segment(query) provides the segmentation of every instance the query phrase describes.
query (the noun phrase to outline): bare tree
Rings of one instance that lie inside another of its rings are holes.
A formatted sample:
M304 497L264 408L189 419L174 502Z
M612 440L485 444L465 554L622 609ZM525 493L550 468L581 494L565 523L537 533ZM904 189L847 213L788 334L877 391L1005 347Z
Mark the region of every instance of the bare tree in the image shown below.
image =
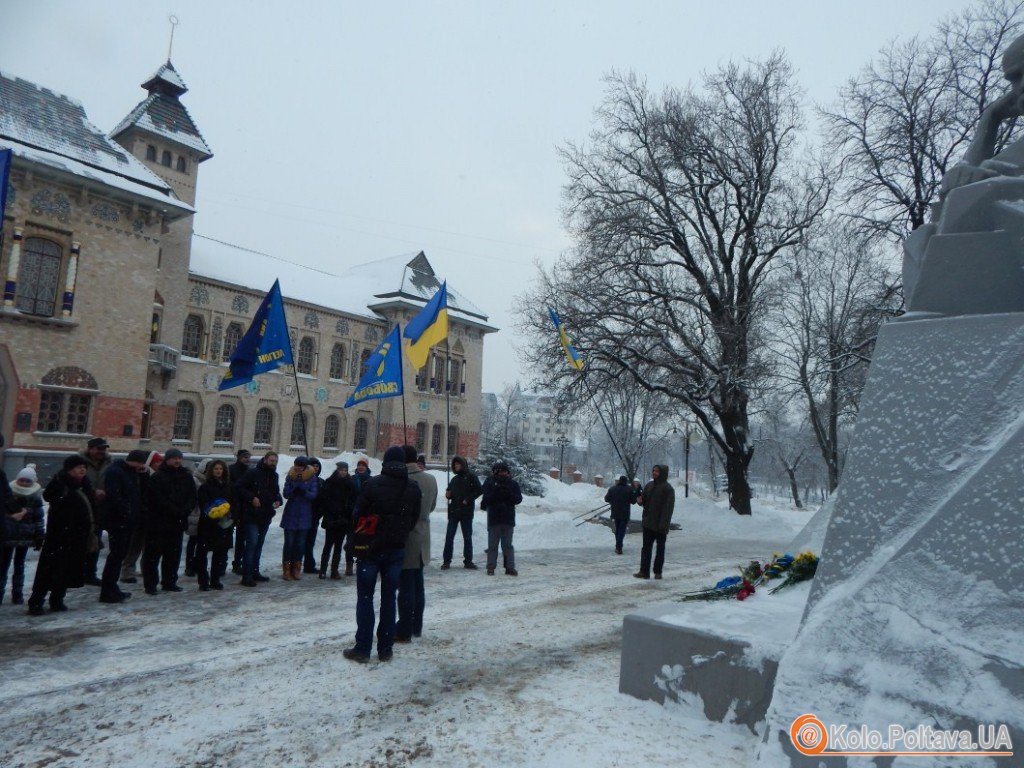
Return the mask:
M600 417L590 419L593 442L606 448L607 457L614 453L621 463L627 478L631 481L637 477L642 460L672 426L673 410L672 401L660 392L644 389L635 385L632 378L621 375L618 379L590 383L598 392L594 398L583 397L575 398L576 408L584 413L600 411Z
M880 322L898 311L899 302L892 290L893 276L884 268L878 242L834 216L818 230L820 234L808 242L779 275L780 299L776 305L773 327L773 347L778 351L780 363L776 371L784 390L800 400L826 468L829 493L838 486L842 462L840 427L853 424Z
M691 412L725 455L731 507L741 514L750 514L750 490L745 472L754 448L748 437L748 403L768 370L759 332L766 310L762 294L775 260L798 245L827 202L828 183L795 156L800 119L798 96L789 64L780 54L742 66L730 64L704 77L703 91L669 89L657 98L634 76L611 76L606 99L597 112L598 124L588 147L568 146L563 153L569 180L566 187L567 219L577 248L550 271L541 273L539 284L520 304L523 327L535 332L549 329L535 307L552 302L576 337L588 367L582 375L600 381L626 375L642 388L662 393ZM552 378L581 376L554 361L551 350L525 350L525 357L537 366L546 362Z
M843 166L843 190L857 219L872 230L898 240L927 222L931 204L937 201L942 177L966 151L983 109L1001 93L999 56L1006 45L1024 30L1024 3L1020 0L987 0L945 21L930 36L891 43L841 90L838 104L823 112L833 149ZM997 150L1011 138L1016 126L1003 128L997 140Z
M526 404L522 394L522 390L518 382L504 384L501 392L497 396L497 413L501 428L502 444L511 445L510 438L512 442L522 442L524 438L521 423L526 413ZM521 432L517 435L514 430L518 426Z

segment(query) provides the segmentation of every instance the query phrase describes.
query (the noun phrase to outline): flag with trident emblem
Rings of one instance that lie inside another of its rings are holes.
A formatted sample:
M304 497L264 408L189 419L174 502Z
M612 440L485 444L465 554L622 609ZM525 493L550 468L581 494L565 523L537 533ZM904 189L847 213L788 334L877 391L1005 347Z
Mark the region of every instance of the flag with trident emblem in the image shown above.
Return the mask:
M403 371L401 353L401 338L397 324L366 361L362 377L353 392L344 405L347 408L368 400L401 396L403 392Z

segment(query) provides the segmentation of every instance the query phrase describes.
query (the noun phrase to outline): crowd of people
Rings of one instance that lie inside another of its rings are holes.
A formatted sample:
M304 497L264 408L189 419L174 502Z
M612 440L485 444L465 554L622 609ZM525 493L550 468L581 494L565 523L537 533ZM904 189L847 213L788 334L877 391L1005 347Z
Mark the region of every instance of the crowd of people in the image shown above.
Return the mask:
M11 571L11 602L24 604L25 563L29 547L40 552L28 602L29 615L66 611L66 591L88 585L99 586L99 602L118 605L132 596L120 586L142 581L146 595L184 591L178 582L183 550L185 576L195 577L199 591L222 590L229 565L245 588L270 580L260 569L266 535L280 508L283 533L282 580L298 581L304 573L333 580L356 576L356 645L344 651L345 658L362 663L370 659L376 622L377 657L384 662L392 657L394 643L408 643L421 636L426 600L423 572L431 557L429 517L440 497L437 482L413 446L392 446L385 452L380 475L373 475L364 457L350 474L348 463L340 460L327 478L317 458L296 457L281 488L277 452L269 451L254 463L249 451L240 450L231 466L221 459L206 459L190 470L181 451L172 447L163 454L135 449L119 460L110 456L107 440L93 437L83 451L69 456L44 488L30 463L9 483L0 471L0 603ZM482 484L463 457L455 456L444 497L449 513L441 569L450 570L457 532L463 533L463 568L475 571L472 534L477 499L487 515L488 544L486 574L495 575L500 551L505 575L518 576L513 539L517 507L524 497L507 464L499 461ZM605 495L615 524L616 552L621 555L632 504L643 505L643 542L639 578L650 578L652 548L658 547L653 563L654 578L661 579L665 542L675 501L666 466L655 466L652 481L642 488L623 477ZM103 572L97 572L104 531L108 537ZM324 544L317 561L315 550L319 530L324 529ZM378 578L381 584L379 622L374 599Z

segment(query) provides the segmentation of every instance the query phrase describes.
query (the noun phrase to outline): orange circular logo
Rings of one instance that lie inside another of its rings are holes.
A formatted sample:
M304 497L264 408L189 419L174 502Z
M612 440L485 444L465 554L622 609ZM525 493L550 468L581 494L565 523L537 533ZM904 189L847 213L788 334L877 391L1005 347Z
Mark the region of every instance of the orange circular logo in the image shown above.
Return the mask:
M811 714L805 714L796 718L791 725L790 732L791 741L798 751L805 755L819 755L827 748L828 736L824 724L815 716Z

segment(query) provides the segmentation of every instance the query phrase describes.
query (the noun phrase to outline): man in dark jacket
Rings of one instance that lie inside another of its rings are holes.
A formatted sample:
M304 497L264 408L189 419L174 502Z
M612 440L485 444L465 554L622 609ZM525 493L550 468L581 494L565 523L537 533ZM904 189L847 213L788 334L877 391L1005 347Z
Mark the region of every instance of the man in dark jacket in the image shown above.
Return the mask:
M240 449L236 454L236 461L228 467L230 485L234 488L250 468L251 454L248 450ZM236 574L242 574L242 559L244 548L244 530L242 525L235 525L235 543L232 561L232 572Z
M669 469L667 465L656 465L652 471L652 480L645 486L641 495L643 511L642 521L643 531L643 540L639 573L634 573L635 578L650 579L652 546L656 543L657 547L653 567L654 579L661 579L665 552L665 546L675 503L674 490L668 481Z
M179 449L171 448L166 452L159 468L148 481L146 495L146 513L144 521L146 540L142 559L143 581L146 594L156 595L158 579L164 592L180 592L184 590L177 585L182 549L183 535L187 529L189 516L197 503L196 486L191 472L182 465L183 455Z
M449 569L453 555L455 535L460 526L463 538L464 569L478 569L473 560L472 527L476 499L482 494L482 486L476 475L470 472L467 462L463 457L456 456L452 459L451 466L453 476L449 482L445 495L448 502L448 521L441 568L443 570Z
M240 583L244 586L254 587L257 582L270 581L259 570L264 541L271 522L283 502L277 470L278 454L272 451L265 454L256 466L250 469L235 486L240 507L240 527L244 528L243 564L243 577Z
M487 575L493 575L496 567L498 546L501 545L506 575L517 576L512 542L515 523L515 507L524 500L518 483L511 478L509 466L504 462L499 461L492 467L492 476L485 481L482 490L481 509L487 511L488 546Z
M381 474L365 480L356 504L355 551L357 559L357 626L355 646L343 651L344 658L365 664L370 658L375 620L374 595L378 574L381 579L380 621L376 629L378 660L387 661L392 658L396 619L396 596L405 553L406 540L419 514L421 502L420 487L409 478L405 458L405 452L401 446L392 446L385 452Z
M605 502L609 503L611 508L611 515L615 528L615 548L616 554L623 555L623 543L630 519L630 507L636 497L627 478L623 475L618 480L615 486L609 489L604 498Z
M146 472L147 451L131 450L125 459L115 461L103 474L104 487L105 523L109 538L109 548L102 575L100 601L106 603L122 603L132 595L119 589L117 582L130 539L141 518L142 502L142 492L141 475Z
M96 540L95 548L90 546L83 565L85 584L100 587L101 583L97 575L99 552L102 547L102 533L105 527L103 519L103 508L104 494L102 476L113 461L108 452L109 444L103 437L97 437L89 440L86 448L78 453L85 460L87 469L87 478L93 494L90 498L93 529Z
M321 556L319 575L321 579L326 578L329 556L331 567L331 579L341 579L339 569L341 552L344 548L346 557L346 575L350 576L354 574L354 558L351 552L351 540L347 549L343 547L346 537L351 539L352 517L358 491L355 482L349 473L348 463L340 460L336 465L336 471L325 481L314 502L315 513L322 517L322 526L325 531L325 542Z

